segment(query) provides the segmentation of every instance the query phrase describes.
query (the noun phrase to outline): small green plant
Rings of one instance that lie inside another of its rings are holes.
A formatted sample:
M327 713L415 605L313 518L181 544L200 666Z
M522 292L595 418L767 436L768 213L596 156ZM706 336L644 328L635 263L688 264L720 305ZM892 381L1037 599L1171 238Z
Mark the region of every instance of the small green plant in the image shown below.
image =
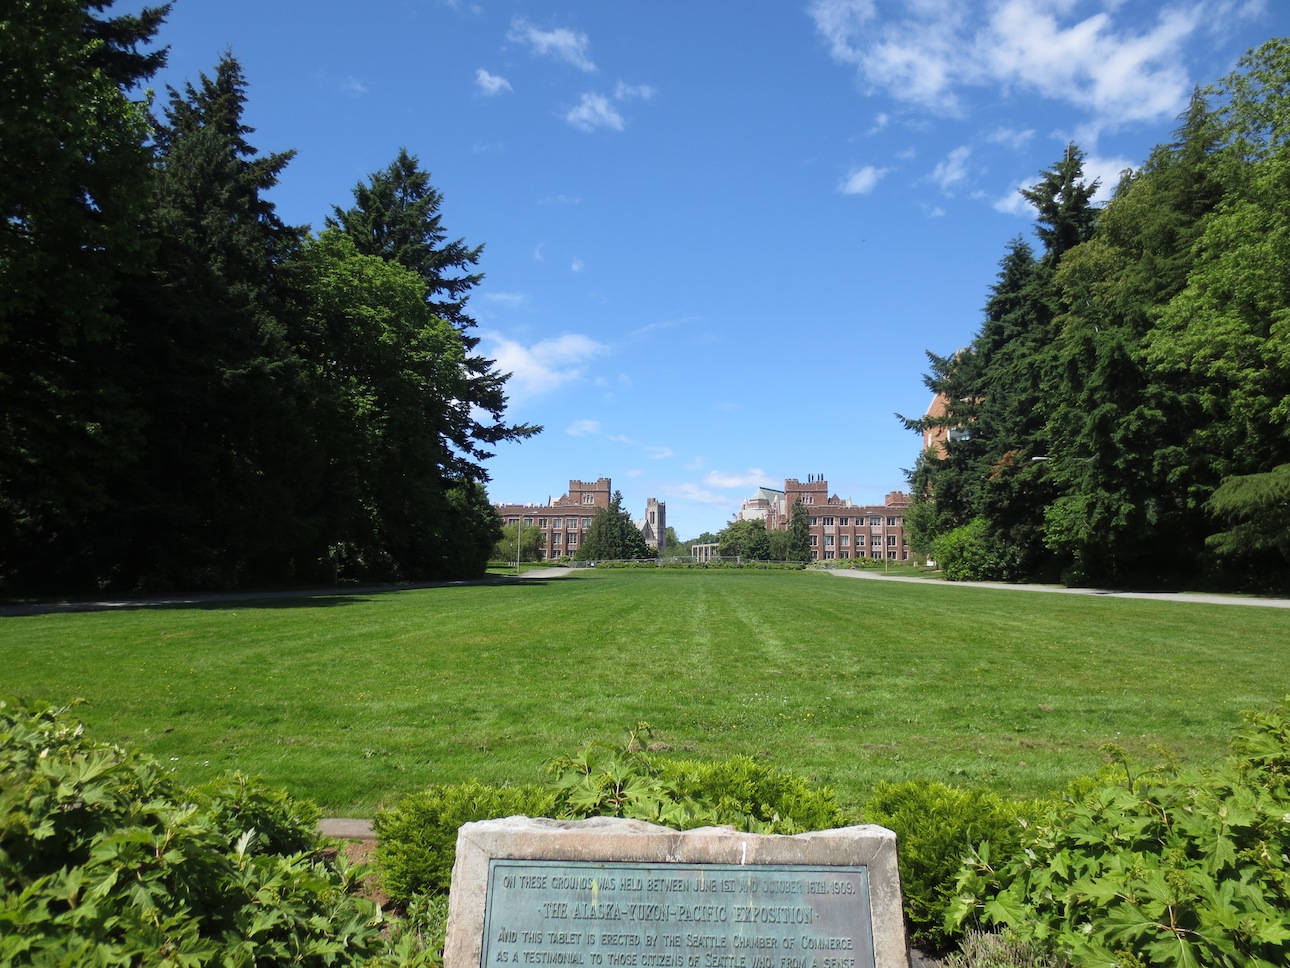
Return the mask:
M880 782L863 809L864 820L892 829L898 836L899 867L905 914L911 943L928 950L943 951L952 946L959 931L946 929L945 917L953 899L955 877L969 853L987 856L1013 853L1022 839L1024 821L1042 815L1047 805L1036 801L1010 801L986 790L961 788L937 782L918 780L898 783Z
M1022 847L997 868L981 856L962 870L951 921L962 925L976 919L1010 928L1020 936L1082 964L1131 965L1140 968L1201 965L1234 968L1283 966L1290 962L1290 745L1290 703L1289 699L1271 711L1250 716L1232 744L1233 758L1220 769L1188 771L1168 762L1134 776L1122 751L1109 749L1123 773L1119 782L1098 785L1034 827Z
M962 941L960 949L947 957L944 962L944 968L1059 968L1063 963L1041 951L1034 945L1020 940L1011 935L969 931Z
M502 787L487 785L473 780L462 784L432 787L404 798L395 807L377 813L372 825L377 836L376 863L384 890L392 900L407 910L421 894L447 893L450 885L458 829L463 823L515 815L550 816L555 800L551 793L536 785Z
M602 816L637 819L682 829L694 825L698 805L687 800L673 783L663 777L662 770L645 749L652 731L648 723L641 722L631 729L621 747L607 742L590 742L576 753L558 758L548 765L557 814L562 817L579 818Z

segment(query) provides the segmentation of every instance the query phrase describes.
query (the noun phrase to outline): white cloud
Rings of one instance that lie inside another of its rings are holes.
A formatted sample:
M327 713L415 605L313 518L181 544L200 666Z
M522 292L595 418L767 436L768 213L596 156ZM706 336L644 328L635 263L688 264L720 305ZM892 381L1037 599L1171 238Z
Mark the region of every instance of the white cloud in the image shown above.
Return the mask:
M359 79L352 76L348 76L342 81L342 86L345 92L353 96L362 96L368 93L369 89L366 83Z
M687 482L667 488L667 498L688 501L699 504L730 510L732 503L730 496L712 491L697 484Z
M934 182L938 185L941 191L948 194L953 187L967 178L967 162L972 152L971 146L963 146L953 149L948 156L936 165L929 177Z
M590 132L598 128L606 128L618 131L624 130L625 124L623 117L605 96L598 93L584 93L579 104L566 114L566 121L581 130Z
M844 194L853 195L862 195L871 193L882 178L888 173L889 169L866 166L861 168L852 170L839 186L839 191Z
M599 421L588 419L581 419L576 421L565 430L567 434L573 436L579 436L596 435L600 433L601 429L601 425Z
M1001 127L988 132L984 139L988 142L999 145L1015 152L1022 150L1032 139L1034 135L1034 129L1019 131L1015 129Z
M583 198L576 196L561 194L555 194L542 197L537 202L538 206L555 205L576 205L581 204Z
M669 458L675 456L674 452L669 447L644 443L620 434L609 436L611 441L645 451L649 459L655 460Z
M992 207L1000 213L1023 217L1033 217L1034 211L1027 200L1021 194L1021 190L1032 188L1037 183L1033 180L1015 183L1007 193L993 202Z
M476 84L485 95L494 96L504 92L513 91L510 83L503 77L491 74L486 70L482 68L476 70Z
M495 291L482 294L482 298L486 301L510 308L521 308L528 303L528 294L516 292Z
M1085 158L1083 166L1086 181L1099 180L1099 186L1093 200L1098 204L1103 204L1110 200L1125 170L1136 167L1134 163L1122 157L1105 158L1095 155L1090 155Z
M485 333L480 336L487 344L487 355L496 361L498 371L512 374L506 388L511 397L536 396L582 380L589 361L606 353L609 348L589 337L579 334L567 334L527 346L495 333Z
M621 101L638 99L648 101L652 99L655 93L655 89L649 85L644 84L638 85L629 85L619 80L616 86L614 96L616 100Z
M570 268L572 272L577 273L581 272L584 268L585 264L582 259L575 257L570 264Z
M543 30L529 23L522 18L516 18L512 23L508 36L509 40L525 44L537 54L561 60L585 72L594 72L597 68L588 56L589 39L586 34L573 31L567 28L555 28L551 30Z
M1026 90L1088 110L1096 130L1134 122L1172 117L1180 109L1190 89L1182 53L1187 40L1213 18L1217 5L1231 0L1198 0L1160 8L1153 20L1139 26L1124 25L1116 16L1129 10L1120 0L1098 0L1092 16L1081 16L1091 4L1062 0L998 0L973 5L956 0L909 0L898 14L880 17L873 0L814 0L808 11L834 59L855 68L861 85L941 114L962 114L965 89L984 87Z
M704 483L711 487L728 489L753 490L762 486L774 486L766 484L770 477L761 468L751 468L744 472L732 472L712 471L704 476Z

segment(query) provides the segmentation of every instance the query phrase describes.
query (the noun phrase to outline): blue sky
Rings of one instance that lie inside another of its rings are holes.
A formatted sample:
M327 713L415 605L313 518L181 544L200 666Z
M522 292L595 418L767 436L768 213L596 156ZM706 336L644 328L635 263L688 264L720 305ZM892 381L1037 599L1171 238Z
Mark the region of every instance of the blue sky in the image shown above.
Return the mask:
M542 435L501 449L489 463L494 501L542 503L563 493L569 479L610 476L637 517L649 496L667 501L668 520L682 539L722 527L754 488L822 473L838 495L869 504L902 487L921 445L892 414L921 415L928 403L925 350L948 353L970 341L1008 240L1031 235L1033 221L1018 195L1075 140L1106 187L1170 136L1191 89L1225 75L1245 51L1290 30L1290 9L1280 0L899 0L653 0L649 3L536 0L178 0L160 38L172 51L157 88L194 79L231 48L251 83L246 117L260 151L297 150L273 197L284 220L320 228L332 205L350 205L352 186L408 148L432 175L449 235L483 246L484 280L469 303L485 350L510 373L511 418L545 426Z

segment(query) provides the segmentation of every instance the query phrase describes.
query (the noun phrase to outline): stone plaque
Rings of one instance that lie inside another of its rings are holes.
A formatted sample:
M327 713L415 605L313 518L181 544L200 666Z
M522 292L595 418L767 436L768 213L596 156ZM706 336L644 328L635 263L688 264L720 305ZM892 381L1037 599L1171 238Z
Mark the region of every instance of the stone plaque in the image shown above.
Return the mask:
M481 964L485 968L567 965L598 968L874 968L867 867L747 866L493 860L490 864Z
M603 818L579 821L512 818L463 825L459 833L451 890L444 968L893 968L908 965L893 832L873 825L788 836L760 836L719 827L680 832L641 822Z

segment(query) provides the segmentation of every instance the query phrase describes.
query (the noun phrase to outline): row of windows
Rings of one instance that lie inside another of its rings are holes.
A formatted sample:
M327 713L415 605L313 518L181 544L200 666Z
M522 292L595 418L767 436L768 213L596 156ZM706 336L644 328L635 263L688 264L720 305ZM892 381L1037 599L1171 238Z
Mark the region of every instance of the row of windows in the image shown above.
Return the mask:
M835 535L824 535L824 547L829 548L834 546ZM847 534L839 535L841 547L849 547L851 536ZM895 547L897 543L897 535L886 535L886 543L888 547ZM865 547L866 540L864 535L855 535L855 543L857 547ZM811 535L811 547L817 547L819 543L819 536ZM879 540L875 539L874 544L878 544Z
M567 519L567 527L571 529L579 528L579 519L583 529L589 528L592 519L588 517L581 518L571 517ZM566 526L564 518L551 518L551 525L552 529L560 529ZM548 525L548 518L536 518L536 527L546 529ZM534 518L526 516L523 520L524 526L534 526ZM515 517L511 517L507 519L507 524L515 524L519 519Z
M826 526L835 526L835 516L824 516L822 517L810 517L809 522L812 527L822 524ZM872 515L867 518L869 526L878 527L883 524L883 517L878 515ZM900 525L902 519L898 516L888 516L885 523L889 527L895 527ZM844 516L837 519L837 524L844 527L851 526L851 521L849 517ZM864 526L866 520L864 516L856 516L854 523L856 527Z
M871 559L882 560L884 556L880 550L873 550L869 556ZM887 551L885 557L889 560L900 560L897 551ZM823 555L823 560L835 560L835 552L829 551L825 551ZM850 552L844 551L836 556L837 558L846 559L851 557ZM864 558L866 556L862 553L857 551L856 559ZM907 550L904 554L905 559L909 559L909 553Z

